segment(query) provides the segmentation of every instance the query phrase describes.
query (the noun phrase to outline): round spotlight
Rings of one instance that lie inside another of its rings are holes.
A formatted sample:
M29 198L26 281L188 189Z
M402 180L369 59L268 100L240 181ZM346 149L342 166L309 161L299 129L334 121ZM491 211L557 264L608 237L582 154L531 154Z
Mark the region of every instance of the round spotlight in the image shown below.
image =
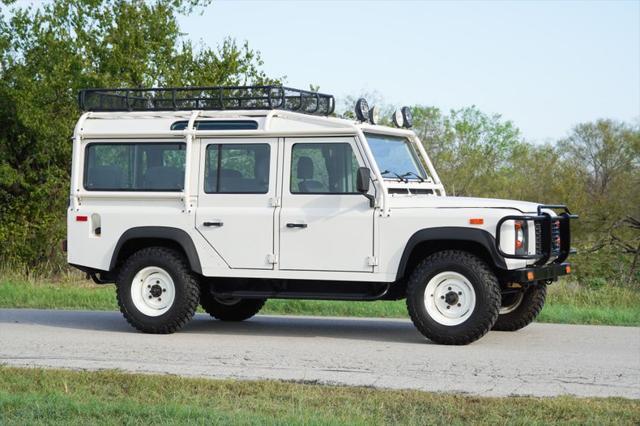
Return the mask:
M405 106L406 107L402 107L401 111L404 122L404 124L403 122L405 128L411 128L413 125L413 120L411 111L409 107Z
M380 120L380 108L377 106L373 106L369 111L369 122L374 125L375 125L379 124Z
M392 118L393 124L397 127L401 128L404 124L404 120L403 115L401 111L396 110L393 115Z
M361 99L358 99L355 106L355 110L356 118L361 122L365 122L369 121L369 108L367 102L364 98L359 98Z

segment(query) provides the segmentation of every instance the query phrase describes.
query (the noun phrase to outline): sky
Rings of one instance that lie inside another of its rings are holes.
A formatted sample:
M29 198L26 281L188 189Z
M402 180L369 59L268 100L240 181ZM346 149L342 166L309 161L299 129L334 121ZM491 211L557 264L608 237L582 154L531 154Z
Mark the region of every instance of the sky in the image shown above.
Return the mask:
M495 2L473 1L447 2L425 1L233 1L217 0L199 14L179 18L186 37L214 48L228 35L240 42L248 41L251 48L260 51L267 76L285 77L286 85L306 89L311 84L320 86L320 92L334 94L339 105L346 96L372 93L397 106L419 104L439 107L445 111L473 105L488 113L498 113L518 126L527 140L540 143L565 137L575 124L605 117L640 124L640 0L632 1Z

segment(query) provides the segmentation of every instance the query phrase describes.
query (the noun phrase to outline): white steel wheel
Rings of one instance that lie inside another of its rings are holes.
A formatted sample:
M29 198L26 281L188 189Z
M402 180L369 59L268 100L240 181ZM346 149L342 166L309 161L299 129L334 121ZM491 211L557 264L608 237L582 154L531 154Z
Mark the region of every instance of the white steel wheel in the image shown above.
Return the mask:
M170 274L165 270L159 267L153 266L142 268L134 277L130 289L132 302L138 311L147 316L154 317L162 315L168 311L174 303L176 291L174 282Z
M473 286L467 278L459 273L451 271L446 271L438 274L430 279L425 289L424 298L424 302L427 313L433 320L440 324L447 326L453 326L458 325L466 321L472 314L475 308L476 302L476 294Z
M502 304L498 314L504 315L512 312L516 310L521 304L524 298L524 292L520 291L515 297L509 298L506 305Z

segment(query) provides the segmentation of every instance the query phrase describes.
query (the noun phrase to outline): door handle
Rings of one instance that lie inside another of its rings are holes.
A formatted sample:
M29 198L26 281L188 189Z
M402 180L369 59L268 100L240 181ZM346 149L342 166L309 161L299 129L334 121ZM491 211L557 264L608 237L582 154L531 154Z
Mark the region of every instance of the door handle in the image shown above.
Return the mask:
M301 223L287 223L286 226L288 228L307 228L307 224Z
M214 221L216 222L205 222L204 221L203 226L208 227L221 227L223 226L223 222L219 221Z

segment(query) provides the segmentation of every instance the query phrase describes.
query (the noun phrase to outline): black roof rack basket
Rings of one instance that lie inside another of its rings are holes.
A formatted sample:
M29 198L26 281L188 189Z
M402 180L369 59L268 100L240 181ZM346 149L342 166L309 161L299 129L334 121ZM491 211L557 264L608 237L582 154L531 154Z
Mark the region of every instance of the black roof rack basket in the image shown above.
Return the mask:
M273 85L263 86L227 86L205 87L161 88L131 88L85 89L80 91L78 100L80 109L84 111L102 111L106 112L125 111L167 111L190 110L264 110L279 109L315 115L329 115L333 113L335 108L335 101L334 96L315 92Z

